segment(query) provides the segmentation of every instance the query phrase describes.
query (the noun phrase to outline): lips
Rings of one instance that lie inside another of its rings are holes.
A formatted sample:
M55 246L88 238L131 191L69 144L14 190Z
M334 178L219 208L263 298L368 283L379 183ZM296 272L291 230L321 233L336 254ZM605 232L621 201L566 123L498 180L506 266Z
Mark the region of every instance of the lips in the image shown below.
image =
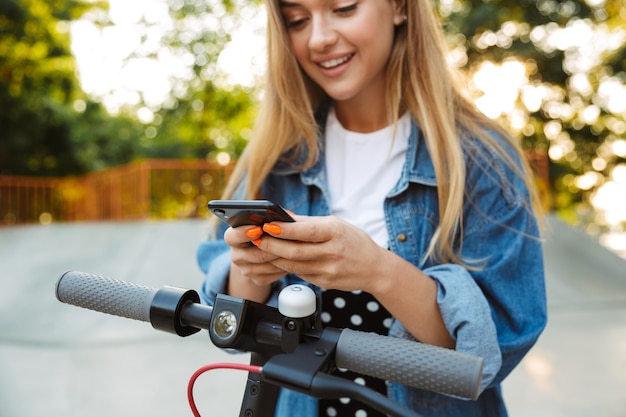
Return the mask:
M319 65L325 69L331 69L339 66L350 60L353 56L355 54L350 54L343 57L337 58L332 59L320 62L319 62L318 66Z

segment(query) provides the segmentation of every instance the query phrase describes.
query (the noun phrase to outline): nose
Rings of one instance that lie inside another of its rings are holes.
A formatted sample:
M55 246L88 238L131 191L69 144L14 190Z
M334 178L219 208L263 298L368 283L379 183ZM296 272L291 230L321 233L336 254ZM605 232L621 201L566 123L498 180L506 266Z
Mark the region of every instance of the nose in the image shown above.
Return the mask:
M312 19L311 31L309 41L309 48L312 50L323 51L329 46L334 44L337 40L338 35L335 29L328 20L328 19L322 16L317 16Z

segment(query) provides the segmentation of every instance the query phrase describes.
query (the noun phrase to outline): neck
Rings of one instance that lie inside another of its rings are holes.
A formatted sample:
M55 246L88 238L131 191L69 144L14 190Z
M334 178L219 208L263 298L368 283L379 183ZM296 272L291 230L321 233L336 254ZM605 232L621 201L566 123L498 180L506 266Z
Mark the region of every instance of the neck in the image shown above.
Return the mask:
M379 101L364 103L363 101L357 102L346 101L335 103L335 109L338 119L343 127L349 131L361 133L370 133L387 127L392 122L388 119L388 115L384 105Z

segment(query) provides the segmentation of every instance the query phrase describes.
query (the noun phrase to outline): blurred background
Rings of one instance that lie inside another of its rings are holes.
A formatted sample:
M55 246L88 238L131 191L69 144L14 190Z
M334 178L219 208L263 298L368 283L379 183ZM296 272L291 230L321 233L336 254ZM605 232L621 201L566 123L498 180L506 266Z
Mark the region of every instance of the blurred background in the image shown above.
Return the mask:
M43 223L71 220L206 217L205 202L220 193L223 182L246 143L263 87L265 13L260 0L0 0L0 224ZM491 118L500 119L521 142L535 168L546 207L568 223L582 228L604 245L626 257L626 8L624 0L537 0L505 1L437 0L435 4L449 37L451 63L472 75L470 89L480 109Z
M65 269L76 268L158 287L167 284L197 288L202 278L193 258L196 244L206 236L207 201L218 197L250 135L259 97L263 94L265 12L259 0L0 0L0 281L6 285L0 295L0 417L59 415L187 415L183 392L167 392L168 386L183 390L186 376L209 359L224 359L201 335L184 344L121 320L83 314L57 302L53 295L54 280ZM481 111L505 124L527 152L553 229L546 246L550 323L541 341L505 386L514 416L602 415L626 416L626 230L626 3L622 0L436 0L435 5L448 36L451 64L471 74L469 89ZM206 406L206 415L233 416L239 405L227 399L229 392L240 392L240 382L221 377L205 388L214 404L232 404L228 411ZM36 299L36 309L23 301Z

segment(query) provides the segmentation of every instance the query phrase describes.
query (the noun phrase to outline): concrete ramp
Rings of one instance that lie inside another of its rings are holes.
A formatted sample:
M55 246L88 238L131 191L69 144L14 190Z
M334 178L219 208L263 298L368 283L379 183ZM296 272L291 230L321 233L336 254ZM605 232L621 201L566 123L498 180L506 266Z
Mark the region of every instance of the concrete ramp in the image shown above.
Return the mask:
M203 277L195 264L195 248L207 234L206 219L169 222L86 223L0 228L0 374L0 417L85 417L138 416L165 417L191 415L186 398L187 381L196 369L208 363L227 361L248 363L248 354L231 355L214 348L205 332L182 338L153 330L149 324L105 315L60 303L55 299L54 286L59 275L68 269L81 270L158 288L166 284L197 290ZM535 348L505 383L505 393L512 417L568 417L583 416L624 417L626 407L626 262L610 253L582 234L551 218L553 233L546 245L550 321L546 331ZM245 372L220 370L207 373L199 379L194 392L202 416L237 417L245 379Z
M548 301L548 325L536 346L527 356L522 363L504 383L504 392L512 417L580 417L587 416L626 417L626 261L602 247L591 238L580 231L573 229L552 217L549 221L548 239L544 247Z
M165 417L191 415L186 396L187 382L194 371L205 364L224 361L248 363L248 355L227 354L213 347L205 331L183 339L154 329L147 323L110 316L60 303L55 297L55 283L60 274L70 269L94 273L157 288L166 285L197 289L203 277L195 264L195 247L205 237L206 221L178 221L172 222L95 223L16 227L0 229L0 278L4 284L0 293L0 417L88 417L137 416ZM241 396L245 385L245 372L217 369L199 378L195 390L197 404L203 416L238 416Z

